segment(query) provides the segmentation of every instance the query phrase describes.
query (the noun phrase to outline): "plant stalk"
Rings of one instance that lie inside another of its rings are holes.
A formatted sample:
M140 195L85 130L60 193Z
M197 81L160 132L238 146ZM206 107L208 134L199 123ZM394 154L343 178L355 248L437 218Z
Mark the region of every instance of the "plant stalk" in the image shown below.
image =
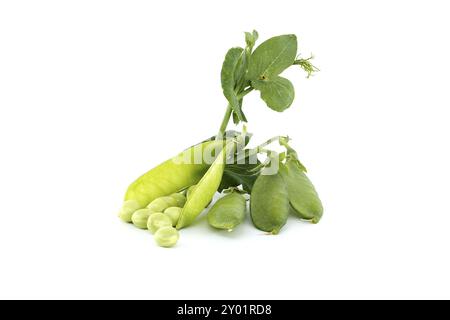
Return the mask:
M217 134L217 139L222 139L224 135L228 124L232 113L232 109L230 104L228 104L226 111L221 124L218 135Z
M220 127L219 132L217 137L219 138L223 138L224 135L230 119L232 114L232 108L230 104L228 104ZM253 89L254 88L250 87L238 94L238 98L239 100L243 99L246 95L252 91Z

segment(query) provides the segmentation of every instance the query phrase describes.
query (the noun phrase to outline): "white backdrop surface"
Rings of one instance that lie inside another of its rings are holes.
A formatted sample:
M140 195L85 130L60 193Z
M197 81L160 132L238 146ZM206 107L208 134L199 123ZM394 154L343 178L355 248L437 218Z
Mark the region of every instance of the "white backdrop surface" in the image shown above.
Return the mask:
M450 218L449 189L449 93L450 58L448 4L442 1L166 1L2 1L0 10L0 298L123 298L127 299L224 298L274 299L355 298L450 298L450 258L448 254ZM120 222L116 215L127 185L139 175L174 154L217 131L226 105L220 86L220 69L226 49L243 43L243 32L258 29L261 39L284 33L296 33L301 53L315 55L315 62L322 71L307 81L299 70L287 71L297 90L294 105L282 114L272 112L261 103L257 93L250 93L244 105L256 143L278 134L289 134L320 194L325 207L324 219L317 225L308 225L293 218L279 236L267 236L253 228L249 220L231 235L211 230L204 219L182 232L178 247L168 250L155 246L150 235Z

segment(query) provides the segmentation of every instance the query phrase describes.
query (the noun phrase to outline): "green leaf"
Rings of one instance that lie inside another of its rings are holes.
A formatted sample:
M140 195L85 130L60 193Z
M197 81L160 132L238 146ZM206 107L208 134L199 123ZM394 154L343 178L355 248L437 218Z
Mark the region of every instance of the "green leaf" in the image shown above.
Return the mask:
M224 95L225 96L234 112L237 116L240 121L244 121L245 117L242 112L240 106L238 97L236 93L236 87L237 81L236 76L236 70L238 66L240 60L243 55L244 49L237 47L235 48L231 48L227 53L224 60L221 73L221 82Z
M240 121L236 113L233 111L232 114L233 122L235 125L239 124Z
M239 92L243 85L246 80L245 77L247 66L247 59L245 54L241 54L237 63L234 73L234 79L235 83L234 88L235 92Z
M265 101L268 107L269 107L275 111L281 112L290 107L294 99L295 95L294 87L291 82L287 79L282 77L277 76L271 79L262 80L258 80L252 81L252 86L261 92L261 99Z
M284 35L280 36L274 37L267 40L257 47L251 56L249 63L247 77L250 80L262 80L269 79L280 74L283 71L294 63L297 52L297 39L295 35Z
M248 149L246 149L237 157L241 160L238 160L235 158L233 163L226 164L223 177L219 189L219 191L232 187L236 187L242 185L243 190L250 193L254 183L259 175L261 170L260 171L261 162L258 160L257 153L252 152ZM245 144L248 144L248 141L245 141Z
M231 176L224 172L224 174L222 178L221 183L218 189L218 192L222 192L222 191L230 188L234 188L239 186L240 184L241 186L241 182L236 180L233 176Z
M250 193L254 183L259 174L258 172L253 172L252 169L256 168L260 164L259 160L257 164L238 164L226 165L224 173L219 189L219 191L232 187L236 187L242 184L242 188L249 193Z
M245 88L250 86L251 85L250 80L246 79L246 75L249 57L248 58L247 54L243 54L240 58L237 66L235 72L235 92L240 92L244 91ZM241 105L242 105L242 98L240 101ZM241 107L242 110L242 106Z
M243 100L244 99L240 99L239 102L239 107L241 111L242 121L244 122L248 122L246 116L242 110Z

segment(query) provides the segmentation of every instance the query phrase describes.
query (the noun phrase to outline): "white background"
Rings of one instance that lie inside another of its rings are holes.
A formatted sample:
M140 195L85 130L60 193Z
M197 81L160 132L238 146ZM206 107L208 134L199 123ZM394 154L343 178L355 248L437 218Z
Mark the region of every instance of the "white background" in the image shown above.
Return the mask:
M450 56L448 7L444 1L107 1L1 1L0 11L0 298L270 298L450 298L450 244L449 163L449 92ZM293 218L278 236L265 236L248 222L230 235L211 230L204 220L183 231L177 247L169 250L156 247L150 234L123 223L116 217L127 185L144 171L217 131L226 105L220 86L220 69L226 49L243 43L243 32L258 29L261 39L292 32L299 37L299 49L305 56L313 52L321 72L308 81L295 67L285 73L297 88L295 104L282 115L268 110L255 92L249 95L244 104L255 144L277 134L289 134L323 200L326 214L319 225L309 225Z

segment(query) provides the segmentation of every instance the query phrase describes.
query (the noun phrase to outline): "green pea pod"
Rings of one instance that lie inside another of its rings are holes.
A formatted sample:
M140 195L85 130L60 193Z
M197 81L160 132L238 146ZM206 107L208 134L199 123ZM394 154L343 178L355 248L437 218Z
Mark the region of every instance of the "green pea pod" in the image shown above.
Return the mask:
M231 141L226 143L224 147L206 173L197 184L187 197L187 201L182 211L178 222L176 228L180 229L191 224L195 219L205 208L212 199L220 184L223 174L226 160L230 154L234 152L235 148L235 142Z
M164 196L177 192L197 183L207 171L210 166L210 164L198 160L196 155L202 154L206 148L211 149L223 147L223 141L218 140L216 141L208 141L194 146L184 151L175 157L164 162L140 177L129 186L125 196L125 200L136 200L143 208L155 199Z
M260 175L256 180L252 189L250 202L251 216L254 226L263 231L269 232L273 234L278 234L280 230L286 223L289 213L289 204L288 195L285 183L279 173L272 175Z
M188 199L192 194L195 189L196 185L194 185L190 186L187 190L186 195L186 199Z
M237 192L233 192L226 195L217 201L209 211L207 216L208 222L211 226L215 228L220 229L231 231L237 226L245 219L246 207L246 201L245 197L241 194Z
M293 209L293 213L302 219L308 220L314 223L318 223L323 215L323 207L320 199L313 185L305 173L302 165L294 158L288 158L285 164L280 164L280 172L286 184L290 203Z
M190 187L187 190L186 199L188 199L193 193L196 187L196 185L194 185ZM208 207L209 207L210 203L211 205L212 200L211 198L211 201L207 204L205 208Z

